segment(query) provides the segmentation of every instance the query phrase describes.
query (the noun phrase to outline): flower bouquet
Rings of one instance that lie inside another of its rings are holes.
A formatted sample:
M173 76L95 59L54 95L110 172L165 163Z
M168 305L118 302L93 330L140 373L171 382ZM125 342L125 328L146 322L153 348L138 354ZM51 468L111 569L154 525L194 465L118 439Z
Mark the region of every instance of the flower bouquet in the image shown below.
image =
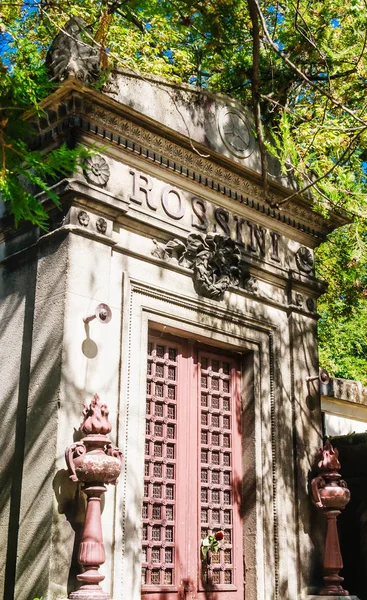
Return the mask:
M203 560L210 564L211 560L211 552L218 552L220 548L220 544L219 542L223 540L224 536L224 531L218 531L213 534L208 536L201 540L201 555Z

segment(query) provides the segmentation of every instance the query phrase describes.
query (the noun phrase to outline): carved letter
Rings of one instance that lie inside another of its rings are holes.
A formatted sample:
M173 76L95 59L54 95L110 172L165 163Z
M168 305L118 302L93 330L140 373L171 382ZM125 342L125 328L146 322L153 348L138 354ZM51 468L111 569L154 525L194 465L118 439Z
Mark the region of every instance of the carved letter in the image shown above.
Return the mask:
M279 234L274 232L270 232L270 234L272 242L271 253L270 258L274 260L279 262L280 261L279 254L279 239L280 235Z
M242 233L242 227L245 222L247 222L245 220L236 216L234 217L236 224L236 242L242 244L243 244Z
M207 232L208 228L208 220L206 214L207 203L203 199L194 197L192 200L192 209L197 218L199 222L195 222L194 215L192 218L192 226L198 230Z
M129 197L130 200L140 205L142 204L141 196L140 192L143 192L145 194L148 207L153 210L157 210L157 206L153 203L152 194L152 190L153 184L151 179L149 175L142 174L142 173L131 170L129 171L133 178L133 193Z
M216 218L217 222L224 232L226 236L230 237L230 229L228 224L229 218L229 212L225 210L222 208L216 208L214 213Z
M247 222L250 232L250 242L248 246L248 249L253 252L257 252L257 245L260 251L260 252L264 257L265 253L265 230L262 226L258 226L248 221Z
M183 200L181 195L179 191L168 186L163 189L162 196L162 205L164 210L168 216L176 220L180 219L184 216L185 210ZM170 208L169 202L170 194L175 195L178 200L178 204L175 212L173 212L171 206Z

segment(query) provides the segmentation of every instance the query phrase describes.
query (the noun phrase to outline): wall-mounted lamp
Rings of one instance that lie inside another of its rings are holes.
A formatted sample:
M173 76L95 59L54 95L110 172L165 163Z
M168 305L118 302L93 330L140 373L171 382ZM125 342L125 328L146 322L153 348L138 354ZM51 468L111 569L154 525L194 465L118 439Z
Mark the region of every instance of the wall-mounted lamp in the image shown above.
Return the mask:
M104 303L100 303L96 308L95 313L92 315L83 318L83 323L88 323L96 318L97 318L100 323L105 324L109 323L112 317L112 312L108 305Z
M326 385L330 382L330 377L328 373L325 369L320 369L318 374L319 375L306 377L306 381L309 382L319 380L320 383Z

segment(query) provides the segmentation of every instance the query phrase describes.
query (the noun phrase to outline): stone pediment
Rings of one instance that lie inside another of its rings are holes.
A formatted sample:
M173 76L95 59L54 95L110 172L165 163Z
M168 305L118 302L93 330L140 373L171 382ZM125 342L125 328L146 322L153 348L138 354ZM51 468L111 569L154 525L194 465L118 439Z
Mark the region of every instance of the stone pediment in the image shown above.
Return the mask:
M270 199L272 206L283 202L281 209L273 208L265 199L256 157L258 152L252 131L251 117L246 110L232 103L225 104L228 99L220 95L218 105L211 109L218 115L216 135L214 131L213 119L209 118L206 132L197 125L197 119L205 120L205 114L201 115L194 102L191 107L193 117L189 123L187 115L183 117L183 126L179 127L176 121L166 118L159 122L162 116L159 111L155 120L150 114L139 112L149 105L149 97L142 107L141 100L133 101L131 92L129 104L122 92L132 80L122 74L113 76L105 94L85 86L75 80L69 80L61 85L57 91L43 102L44 115L33 120L38 133L34 143L36 147L44 147L72 133L74 138L88 138L88 142L100 145L110 153L115 150L139 159L142 170L146 166L164 177L173 174L181 180L184 187L195 185L196 191L201 188L234 207L239 206L256 222L272 228L292 239L297 239L309 247L317 246L331 230L347 222L346 216L342 213L331 212L327 220L313 211L311 199L298 196L284 203L285 198L294 193L294 183L290 182L291 187L285 187L284 181L273 179L270 185ZM176 110L170 103L170 97L166 95L166 105L170 114ZM180 94L199 94L188 90L189 85L179 89ZM187 123L197 132L194 136L189 128L183 133ZM208 94L202 93L204 105ZM154 89L154 79L148 83ZM177 114L183 113L177 106ZM146 79L141 78L146 86Z

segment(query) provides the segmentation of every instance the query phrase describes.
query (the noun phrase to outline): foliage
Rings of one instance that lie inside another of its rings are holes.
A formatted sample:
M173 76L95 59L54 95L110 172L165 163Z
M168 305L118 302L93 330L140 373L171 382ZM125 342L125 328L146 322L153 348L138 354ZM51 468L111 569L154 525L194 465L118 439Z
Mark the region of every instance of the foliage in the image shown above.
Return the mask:
M338 377L361 380L363 384L367 386L367 301L367 267L366 262L359 260L362 250L358 240L367 236L366 232L358 223L338 229L329 236L329 241L321 246L318 250L318 274L321 278L329 281L328 293L321 297L318 304L318 311L321 317L319 323L320 363L332 374ZM357 243L352 243L353 239L357 239Z
M73 171L79 158L87 156L86 150L82 148L73 149L67 148L65 144L43 156L41 152L30 149L29 144L34 132L23 116L26 109L32 109L39 112L39 101L53 91L53 86L49 81L44 64L40 57L37 47L27 37L20 37L16 43L16 51L12 43L5 54L3 65L0 65L0 87L1 91L0 112L0 196L8 205L17 225L21 220L27 220L46 229L48 216L36 193L44 192L54 203L58 204L58 197L50 187L50 182Z
M24 123L18 117L23 110L32 107L37 111L39 101L52 90L45 73L44 61L50 42L71 15L81 16L88 24L86 42L98 43L101 53L101 65L105 70L116 66L163 76L172 81L198 85L232 96L253 107L257 119L256 134L262 148L263 129L267 128L273 141L271 151L277 155L284 171L294 175L302 188L309 188L316 209L327 217L329 209L344 209L353 223L332 235L318 252L318 274L329 281L329 291L319 303L321 362L333 374L366 379L366 340L362 333L366 330L366 218L367 106L365 95L367 76L367 0L259 0L27 0L23 3L4 3L1 9L0 28L3 33L3 59L0 68L1 101L0 106L0 191L10 203L16 219L26 218L44 225L45 216L37 200L19 186L15 173L46 190L48 177L72 167L78 156L62 148L42 166L40 154L30 152L24 142ZM264 189L267 190L266 154L263 150L262 158Z

